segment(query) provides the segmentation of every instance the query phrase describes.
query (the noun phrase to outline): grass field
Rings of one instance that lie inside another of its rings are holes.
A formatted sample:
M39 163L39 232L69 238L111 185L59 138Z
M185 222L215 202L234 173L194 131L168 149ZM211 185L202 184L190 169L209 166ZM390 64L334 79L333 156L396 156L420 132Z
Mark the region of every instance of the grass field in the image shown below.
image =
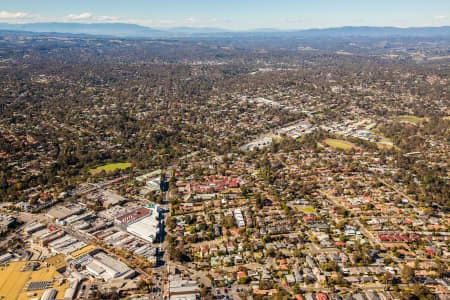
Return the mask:
M379 136L381 139L378 143L377 141L377 145L379 149L386 149L395 148L396 150L400 150L400 148L399 148L393 144L393 140L384 136L382 132L377 128L374 129L370 131L373 133L371 134Z
M116 171L114 170L121 169L125 169L131 166L133 164L129 163L112 163L110 164L109 164L97 167L98 168L91 169L88 171L92 174L95 174L100 172L103 170L105 170L107 172Z
M336 51L336 54L343 55L354 55L352 53L344 51Z
M395 146L391 143L385 142L378 142L377 145L378 148L381 149L390 149L394 147Z
M355 149L359 149L358 147L351 143L346 141L333 139L325 139L323 142L329 146L333 147L334 148L346 150Z
M414 116L406 115L402 115L404 116L400 116L394 117L394 119L400 121L404 121L416 124L419 124L423 122L424 121L428 120L428 118L423 118Z
M317 211L312 207L304 207L306 208L302 208L302 211L306 213L313 213Z
M439 57L429 57L426 59L432 61L435 60L441 60L450 59L450 56L443 56Z

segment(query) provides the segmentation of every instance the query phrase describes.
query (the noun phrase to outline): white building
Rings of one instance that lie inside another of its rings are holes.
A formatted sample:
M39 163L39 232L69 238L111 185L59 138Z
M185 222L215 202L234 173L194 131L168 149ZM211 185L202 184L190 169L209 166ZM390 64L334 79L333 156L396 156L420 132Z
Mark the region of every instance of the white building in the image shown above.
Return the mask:
M140 238L150 242L154 242L160 232L160 228L159 215L157 208L151 210L150 214L143 218L131 224L127 227L127 231L132 234Z
M236 209L235 211L234 209L234 216L236 223L239 228L241 228L245 227L245 222L243 217L242 212L240 209Z
M112 258L104 253L100 253L95 255L90 263L86 265L86 270L90 273L96 277L100 277L106 280L122 277L127 277L128 274L133 273L131 269L125 264L119 261Z
M55 299L57 294L57 290L53 289L49 289L45 290L41 298L39 299L44 300L51 300Z
M79 280L77 279L69 279L69 286L66 291L64 296L64 300L70 300L74 299L75 295L76 295L76 291L78 287L79 283Z

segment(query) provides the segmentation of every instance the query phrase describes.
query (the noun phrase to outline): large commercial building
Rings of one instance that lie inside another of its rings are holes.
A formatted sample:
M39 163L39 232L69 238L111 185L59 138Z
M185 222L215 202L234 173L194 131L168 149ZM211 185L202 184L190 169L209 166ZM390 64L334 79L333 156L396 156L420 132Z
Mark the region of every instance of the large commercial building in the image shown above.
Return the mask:
M51 218L53 218L59 220L63 220L70 217L74 215L80 214L84 211L82 207L77 205L68 206L64 206L60 205L62 206L56 206L49 210L46 214Z
M65 232L61 230L54 230L56 231L51 231L47 232L38 238L36 240L37 243L42 246L45 247L50 243L64 236L65 234Z
M127 227L127 231L137 236L138 237L150 242L154 242L159 234L159 230L160 226L158 217L153 210L149 215L134 223Z
M33 223L26 225L26 226L23 230L26 234L30 235L36 232L46 228L46 226L38 222L33 222Z
M134 275L134 271L125 264L117 260L116 260L104 253L100 252L94 256L90 263L86 265L86 270L95 276L100 277L106 280L121 277L126 278Z
M5 231L6 231L11 228L13 228L16 224L17 226L17 220L15 217L7 215L0 215L0 232Z
M174 300L194 300L200 298L200 289L196 281L192 281L183 279L180 275L170 275L168 284L167 289L167 295L169 299Z
M56 298L58 292L56 291L58 290L52 289L49 289L45 290L41 298L41 300L52 300Z
M130 225L144 218L150 214L150 209L148 208L141 208L139 209L138 209L118 217L115 220L115 225L125 230Z
M69 285L64 295L64 300L71 300L75 298L77 290L79 284L79 280L77 279L69 279Z
M117 226L140 238L149 242L154 242L160 233L160 225L159 214L160 210L158 204L154 207L150 208L141 208L116 218L115 223Z

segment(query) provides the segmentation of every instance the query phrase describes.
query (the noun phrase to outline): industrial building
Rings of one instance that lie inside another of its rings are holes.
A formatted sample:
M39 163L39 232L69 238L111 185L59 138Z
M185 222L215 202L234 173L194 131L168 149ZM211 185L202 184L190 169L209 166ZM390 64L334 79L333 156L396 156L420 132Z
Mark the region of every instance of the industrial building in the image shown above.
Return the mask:
M132 224L127 227L127 231L135 235L140 238L150 242L154 242L156 238L159 234L159 227L160 229L159 220L159 216L156 215L155 211L151 211L149 215Z
M36 241L40 246L45 247L50 243L64 236L65 234L65 232L61 230L57 230L55 231L49 231L44 234L38 238L37 237Z
M75 298L77 289L79 284L79 280L77 279L69 279L69 285L64 295L64 300L71 300Z
M10 229L17 225L17 220L15 217L7 215L0 215L0 232L9 230Z
M150 213L150 209L146 208L140 208L124 215L120 216L115 219L115 225L125 230L126 230L127 227L135 222L139 221L140 219L144 218Z
M126 200L124 197L111 190L109 190L99 189L88 194L88 199L93 200L97 199L98 200L102 203L104 207L108 207L116 205Z
M160 214L160 208L157 204L156 206L149 208L140 208L136 210L121 216L115 219L115 225L122 229L127 231L132 234L140 238L149 242L154 242L158 236L160 232L160 222L159 218Z
M27 235L30 235L45 228L46 226L42 224L37 222L34 222L26 226L23 230Z
M62 253L66 255L68 255L71 253L83 248L87 246L87 244L70 235L64 235L64 236L53 241L48 244L48 245L52 252L58 253Z
M86 270L90 273L96 277L100 277L106 280L117 278L129 278L134 275L134 271L125 264L121 262L116 260L104 253L101 252L91 257L93 258L86 266Z
M10 253L6 253L0 256L0 263L3 263L11 260L16 257L12 254Z
M196 281L192 281L183 279L180 275L170 275L167 289L167 293L170 300L194 300L200 298L200 289Z
M45 290L41 298L41 300L51 300L55 299L57 294L57 290L53 289L48 289L46 290Z
M70 217L74 215L80 214L83 212L83 208L77 205L72 205L74 206L58 206L54 207L47 212L47 216L59 220L63 220Z

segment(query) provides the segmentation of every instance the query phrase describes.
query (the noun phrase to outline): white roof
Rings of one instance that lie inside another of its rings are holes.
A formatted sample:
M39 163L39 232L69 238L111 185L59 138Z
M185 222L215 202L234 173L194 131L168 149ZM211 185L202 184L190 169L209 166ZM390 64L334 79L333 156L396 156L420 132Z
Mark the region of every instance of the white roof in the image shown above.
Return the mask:
M152 214L132 224L127 227L127 231L145 240L152 242L159 232L159 221L154 213L152 213Z
M104 272L106 270L95 260L94 260L87 265L86 264L86 268L88 271L96 276L98 276Z
M195 294L190 294L192 295L174 295L170 296L170 300L196 300L197 298Z

